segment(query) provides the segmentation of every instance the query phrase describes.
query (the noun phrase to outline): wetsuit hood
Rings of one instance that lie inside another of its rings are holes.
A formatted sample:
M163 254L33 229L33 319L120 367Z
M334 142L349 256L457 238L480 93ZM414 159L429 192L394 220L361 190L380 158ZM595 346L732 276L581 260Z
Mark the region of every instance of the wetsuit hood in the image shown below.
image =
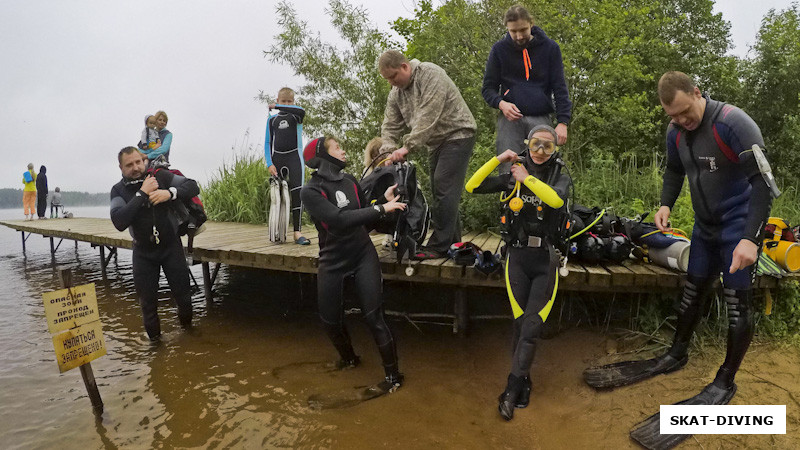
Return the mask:
M560 156L560 152L554 152L547 161L541 164L534 162L530 155L530 150L526 149L523 153L523 158L525 167L529 172L544 173L549 173L552 167L555 162Z
M303 156L306 166L316 169L322 169L322 162L327 162L335 168L339 168L335 172L342 170L345 167L346 163L330 155L325 147L326 137L320 137L309 142L303 150ZM331 168L326 168L324 173L334 173Z
M339 181L343 179L342 169L346 166L344 162L325 154L329 158L320 158L316 174L329 181Z

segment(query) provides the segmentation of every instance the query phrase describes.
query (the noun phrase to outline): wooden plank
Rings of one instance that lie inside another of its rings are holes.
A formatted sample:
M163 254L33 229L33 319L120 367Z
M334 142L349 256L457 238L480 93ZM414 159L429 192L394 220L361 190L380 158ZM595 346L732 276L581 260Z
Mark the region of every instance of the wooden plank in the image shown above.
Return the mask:
M232 265L308 273L315 273L318 262L318 234L316 229L307 229L304 233L313 243L308 246L300 246L290 243L281 244L269 242L267 226L233 223L207 222L205 232L197 236L194 243L194 256L198 261L219 262ZM632 262L621 265L606 264L598 265L579 264L573 261L567 264L570 274L559 281L559 289L565 291L604 292L670 292L680 287L683 275L662 267ZM411 278L405 275L406 263L396 264L394 252L383 247L383 234L369 236L378 253L385 279L441 284L453 286L483 286L504 289L503 273L498 273L488 277L473 269L459 266L446 258L410 263L417 271ZM0 224L18 231L122 248L131 248L132 242L128 231L118 232L107 218L75 218L44 221L0 221ZM463 235L463 241L471 241L485 250L497 252L502 243L499 236L486 232L481 233L469 232ZM780 280L770 277L758 277L756 287L777 287L780 283L800 278L800 274L792 273Z
M677 272L670 270L654 264L652 264L646 267L653 271L657 276L656 278L658 286L671 287L679 287L681 280L681 274Z
M630 271L634 273L634 286L658 286L658 276L656 273L649 269L647 265L640 263L632 264L627 267Z
M601 266L587 265L583 265L583 266L587 273L587 284L592 287L607 287L611 286L611 274Z
M559 281L559 289L565 289L574 286L583 286L587 284L587 277L588 275L586 269L581 265L568 261L566 267L570 273L565 277L561 277Z
M635 274L631 270L624 266L608 263L603 263L602 265L611 275L611 286L634 286L635 282Z

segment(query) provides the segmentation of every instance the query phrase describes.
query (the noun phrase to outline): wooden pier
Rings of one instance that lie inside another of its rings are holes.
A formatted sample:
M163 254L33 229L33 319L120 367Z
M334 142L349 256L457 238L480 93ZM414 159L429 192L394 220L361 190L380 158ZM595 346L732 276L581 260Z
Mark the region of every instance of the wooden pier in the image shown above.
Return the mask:
M290 243L277 244L269 241L267 226L224 222L207 222L205 231L194 238L193 262L202 264L204 292L207 300L212 300L212 290L220 264L311 274L316 274L318 261L317 231L307 226L304 234L311 240L311 245L301 246ZM623 265L609 264L588 265L568 262L569 275L559 280L559 291L647 293L676 291L681 285L684 277L681 273L658 266L630 261ZM506 288L502 272L487 276L470 267L459 266L449 259L403 262L398 264L393 253L383 246L384 235L374 235L372 239L380 256L383 279L423 283L433 283L453 286L455 295L454 329L465 327L468 313L463 289L473 286ZM23 250L30 234L38 234L50 239L51 253L54 257L64 239L88 243L98 248L104 275L108 263L120 248L129 249L133 246L130 233L117 231L109 219L89 218L72 218L31 221L17 220L0 222L0 224L21 232ZM500 237L491 233L465 233L463 240L472 242L485 250L498 252L501 244ZM768 288L777 286L779 280L771 277L759 277L755 287Z

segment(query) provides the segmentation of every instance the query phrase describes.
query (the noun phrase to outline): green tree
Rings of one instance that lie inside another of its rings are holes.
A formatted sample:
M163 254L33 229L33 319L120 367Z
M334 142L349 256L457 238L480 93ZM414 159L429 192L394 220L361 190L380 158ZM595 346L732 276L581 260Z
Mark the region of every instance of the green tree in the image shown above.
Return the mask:
M668 119L661 110L656 91L657 80L667 70L682 70L694 76L703 87L718 96L733 98L740 92L736 58L724 55L730 45L728 24L721 15L713 13L711 0L667 0L660 2L645 0L536 0L522 2L534 16L536 25L560 45L573 107L573 119L569 128L569 140L563 151L577 181L577 201L590 203L601 200L625 212L656 207L660 183L653 175L653 168L662 162L665 129ZM396 20L392 26L407 42L406 54L410 57L434 62L444 68L460 89L478 123L478 143L475 156L486 159L492 154L497 112L485 104L480 93L485 65L491 46L506 34L502 15L516 0L449 0L435 8L429 0L419 3L413 18ZM610 170L615 170L628 185L598 194L597 186L605 186ZM468 197L461 210L477 210ZM637 176L647 183L637 183Z
M800 76L800 14L797 3L782 11L770 10L763 19L753 47L754 57L745 64L745 77L747 81L746 104L742 106L760 126L768 150L780 184L785 185L796 185L800 171L800 155L797 151L797 143L800 139Z
M290 1L281 1L277 7L277 23L282 29L275 42L264 54L270 61L286 64L306 81L298 90L298 102L308 111L303 127L309 135L333 134L340 138L351 159L358 161L366 142L373 137L379 135L386 101L390 86L379 75L376 64L379 55L393 43L372 23L363 7L353 6L345 0L330 0L326 11L341 43L324 42L320 33L312 30L306 21L300 20ZM269 101L267 96L262 95L262 100Z
M659 76L667 70L681 70L693 76L703 88L719 99L735 102L742 94L738 59L724 55L730 46L729 25L720 14L713 14L713 0L531 0L522 2L534 14L536 24L561 45L567 80L574 106L568 143L563 150L578 186L577 201L605 201L623 211L654 208L658 203L659 180L653 176L663 158L664 132L668 119L661 110L655 91ZM287 2L278 6L278 23L282 28L275 45L265 53L271 60L285 62L308 82L300 90L300 99L309 111L307 127L311 133L333 132L343 136L350 152L359 152L368 139L379 133L389 86L379 75L374 62L383 50L391 47L403 50L408 57L433 62L442 67L454 81L479 124L472 171L494 154L496 111L484 103L481 93L483 73L491 46L506 34L502 15L517 0L447 0L435 6L432 0L420 0L412 18L399 18L391 26L406 41L404 45L389 40L369 20L365 11L342 0L332 0L326 10L347 48L325 42L302 21ZM490 204L498 203L480 196L466 196L461 209L468 227L486 226L493 222ZM618 179L630 184L600 196L593 187L605 185L610 169L620 172ZM420 172L425 187L426 172ZM649 181L637 183L637 176Z

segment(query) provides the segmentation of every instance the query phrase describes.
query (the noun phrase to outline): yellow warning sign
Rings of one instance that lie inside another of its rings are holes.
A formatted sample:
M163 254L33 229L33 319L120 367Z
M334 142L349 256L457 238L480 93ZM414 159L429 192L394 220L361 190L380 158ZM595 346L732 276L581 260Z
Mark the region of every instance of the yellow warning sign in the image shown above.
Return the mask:
M77 327L65 332L52 336L57 361L60 372L64 372L94 360L106 354L106 349L102 331L102 325L100 321L96 321L91 323Z
M49 333L54 333L95 321L100 320L97 304L96 292L94 283L83 285L42 294Z

